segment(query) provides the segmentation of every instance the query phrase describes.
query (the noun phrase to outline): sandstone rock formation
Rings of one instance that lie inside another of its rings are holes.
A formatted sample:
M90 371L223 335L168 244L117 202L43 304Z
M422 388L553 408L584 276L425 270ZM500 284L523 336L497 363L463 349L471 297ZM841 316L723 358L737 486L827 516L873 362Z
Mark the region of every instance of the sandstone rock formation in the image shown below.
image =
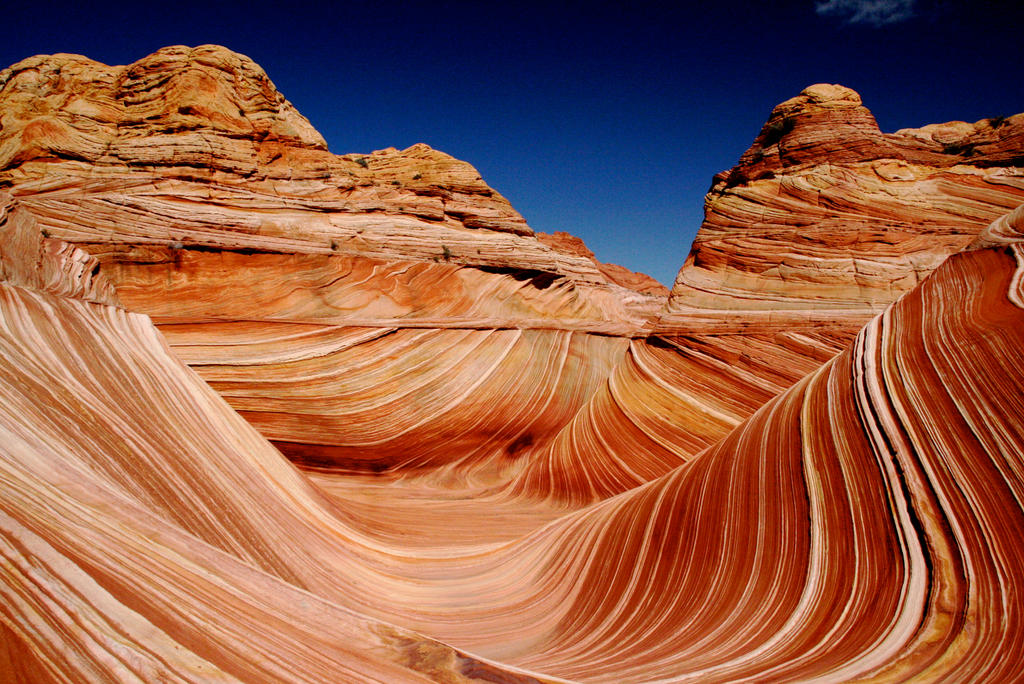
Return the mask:
M922 280L948 256L969 244L982 227L1024 201L1024 156L1024 116L985 120L972 124L956 122L883 135L856 93L841 86L818 84L776 107L755 141L731 171L717 175L706 200L706 220L675 283L667 310L656 327L659 331L737 329L736 311L744 311L743 323L772 329L827 325L847 320L855 328Z
M864 324L888 304L926 278L947 256L967 246L988 223L1024 201L1024 174L1021 157L1024 116L930 126L883 136L857 94L841 86L817 85L775 108L767 124L734 170L718 175L706 199L705 219L663 312L650 323L651 338L632 342L628 375L630 383L610 384L574 422L575 442L595 445L587 457L602 463L600 479L588 479L597 497L627 490L642 481L634 464L625 465L615 454L613 435L632 434L639 440L629 448L659 469L674 459L687 460L714 443L759 406L847 346ZM571 477L580 456L566 449L548 455L529 475L536 484ZM660 363L644 362L637 349L645 356L658 356ZM978 142L976 147L950 141Z
M605 265L571 235L538 236L468 165L426 147L336 157L253 62L222 47L167 48L124 68L67 55L31 58L0 74L0 674L10 681L463 681L1010 680L1021 658L1024 413L1020 352L1024 327L1024 206L1023 116L881 134L856 94L838 86L813 86L779 107L735 170L717 177L707 200L707 218L666 305L646 279Z
M1024 202L1024 115L967 123L955 122L883 135L856 93L840 86L818 84L778 106L735 169L717 175L705 202L705 219L663 311L649 323L650 338L631 341L630 352L611 378L522 479L533 489L577 478L582 444L587 462L600 464L571 495L591 500L622 492L711 445L767 401L849 345L859 330L888 304L924 280L945 258L970 244L988 223ZM632 461L624 464L616 445L628 434Z
M0 73L0 180L54 237L68 240L94 254L121 279L138 281L156 302L192 298L176 289L197 283L211 295L230 286L221 258L237 259L229 266L249 268L249 259L285 274L297 256L319 256L321 279L350 281L364 294L351 298L331 292L326 311L310 314L316 318L352 321L420 317L497 324L542 319L548 326L570 325L576 319L625 329L636 327L661 303L611 284L589 257L553 249L534 238L531 228L502 196L487 186L471 166L421 144L400 152L391 148L365 155L336 156L328 152L324 140L275 88L261 68L242 56L217 46L168 47L127 67L111 67L74 55L30 57ZM304 310L322 309L324 296L313 279L291 298L304 302ZM238 318L238 311L220 312L221 303L209 303L200 314L208 317ZM414 293L394 286L393 280L415 279ZM477 298L476 288L494 290L495 297ZM153 292L155 281L169 281L166 292ZM539 285L528 294L521 292L524 280ZM376 268L393 272L367 278ZM437 298L424 295L434 290L445 290Z
M128 67L110 67L70 54L27 59L0 73L0 182L52 237L72 244L96 258L127 309L151 315L190 362L248 418L291 455L309 464L331 461L371 470L388 469L424 443L435 445L438 459L418 449L415 463L436 467L468 456L437 437L432 426L469 425L458 441L478 446L488 441L486 472L503 471L530 438L536 421L544 434L564 423L612 366L594 362L622 347L621 336L637 335L663 302L639 276L619 274L619 280L640 290L625 289L603 275L585 247L554 248L537 239L520 215L467 164L424 146L336 157L251 60L216 46L166 48ZM508 394L511 377L536 385L523 390L524 408L536 402L537 415L511 419L493 397ZM377 391L380 401L348 404L340 368L362 368L353 388L391 376ZM382 426L379 417L397 402L405 407ZM550 379L542 380L520 366L526 362ZM418 385L402 382L406 373L419 374ZM578 358L593 364L577 375ZM424 349L419 357L405 353L414 345ZM376 355L371 365L361 359L368 351ZM324 362L336 370L325 377Z
M332 504L176 360L143 315L9 285L0 287L4 326L0 347L8 390L2 398L3 511L5 671L32 679L138 679L335 681L339 679L537 681L548 679L642 681L666 677L878 679L1012 677L1020 652L1019 540L1024 531L1017 471L1024 444L1020 365L1006 350L1019 350L1024 322L1024 210L1019 210L864 329L853 346L774 400L702 457L640 488L557 520L512 544L433 547L424 552L374 530L376 521ZM419 633L388 626L413 624Z

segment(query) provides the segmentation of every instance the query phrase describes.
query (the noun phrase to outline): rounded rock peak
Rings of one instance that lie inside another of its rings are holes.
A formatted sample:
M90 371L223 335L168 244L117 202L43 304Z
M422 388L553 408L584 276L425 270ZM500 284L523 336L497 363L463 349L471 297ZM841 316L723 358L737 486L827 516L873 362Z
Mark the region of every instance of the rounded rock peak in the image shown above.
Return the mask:
M799 94L810 102L821 105L829 104L843 106L858 106L862 104L861 96L857 92L850 88L837 84L818 83L807 87Z
M781 103L773 110L773 115L789 116L795 113L843 109L856 109L863 108L861 96L855 91L842 85L820 83L809 86L802 90L800 94Z
M204 44L193 47L182 45L175 45L164 47L136 61L133 65L146 64L164 68L182 67L192 63L227 71L242 70L253 78L268 79L265 71L256 62L246 55L234 51L224 46L215 44Z
M770 119L782 119L805 114L816 116L822 115L847 117L851 116L870 115L862 103L861 96L855 91L842 85L821 83L809 86L802 90L800 94L782 102L773 109Z

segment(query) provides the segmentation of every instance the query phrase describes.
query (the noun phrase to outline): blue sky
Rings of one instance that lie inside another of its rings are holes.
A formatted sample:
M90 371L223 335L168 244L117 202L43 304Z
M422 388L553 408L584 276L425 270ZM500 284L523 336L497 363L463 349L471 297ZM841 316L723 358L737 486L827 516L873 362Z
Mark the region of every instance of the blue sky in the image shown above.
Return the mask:
M540 231L565 230L583 238L601 259L643 271L670 285L701 222L703 198L713 175L732 166L754 138L773 106L815 82L841 83L859 91L885 131L956 119L969 121L1024 111L1023 3L1018 0L975 2L948 0L814 0L787 2L642 3L551 2L232 3L180 1L173 3L22 3L5 9L6 36L0 44L2 66L39 53L75 52L109 64L129 63L165 45L218 43L253 57L339 154L424 142L471 163Z

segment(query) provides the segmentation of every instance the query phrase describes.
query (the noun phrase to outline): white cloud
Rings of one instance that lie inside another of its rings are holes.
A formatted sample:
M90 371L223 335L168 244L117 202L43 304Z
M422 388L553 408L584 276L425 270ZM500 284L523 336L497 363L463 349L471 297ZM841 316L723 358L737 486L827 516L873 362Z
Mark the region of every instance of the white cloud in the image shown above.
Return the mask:
M816 13L823 15L832 14L845 16L848 23L866 23L877 27L906 20L913 16L913 10L914 0L826 0L822 2L815 2Z

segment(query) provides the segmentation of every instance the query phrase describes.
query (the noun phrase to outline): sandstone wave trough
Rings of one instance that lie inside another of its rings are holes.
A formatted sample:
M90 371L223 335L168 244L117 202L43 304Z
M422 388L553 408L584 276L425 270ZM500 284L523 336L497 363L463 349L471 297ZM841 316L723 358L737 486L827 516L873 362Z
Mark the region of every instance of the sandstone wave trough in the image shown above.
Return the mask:
M818 84L777 107L735 169L717 176L707 197L705 221L670 293L646 277L600 261L572 235L540 235L468 165L425 146L337 156L251 60L216 46L166 48L129 66L111 67L74 55L35 56L0 72L0 671L5 681L487 681L1012 681L1024 660L1024 366L1024 115L881 133L856 92Z

